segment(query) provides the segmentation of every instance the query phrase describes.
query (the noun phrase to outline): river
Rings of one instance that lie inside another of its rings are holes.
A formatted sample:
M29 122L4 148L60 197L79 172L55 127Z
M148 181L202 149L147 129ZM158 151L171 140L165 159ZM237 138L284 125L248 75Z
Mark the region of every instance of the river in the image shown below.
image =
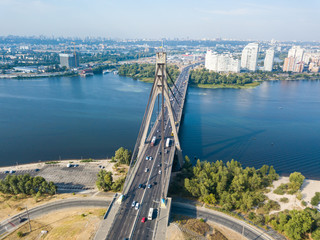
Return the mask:
M102 158L111 157L120 146L133 149L152 84L110 74L86 78L74 77L60 77L19 80L0 80L0 165L2 166L50 160L84 158ZM265 82L254 89L209 89L189 88L180 135L183 152L193 160L197 158L210 161L235 159L241 162L243 166L252 166L259 168L264 164L273 165L280 174L287 175L294 171L301 171L307 178L320 179L320 81L279 81Z

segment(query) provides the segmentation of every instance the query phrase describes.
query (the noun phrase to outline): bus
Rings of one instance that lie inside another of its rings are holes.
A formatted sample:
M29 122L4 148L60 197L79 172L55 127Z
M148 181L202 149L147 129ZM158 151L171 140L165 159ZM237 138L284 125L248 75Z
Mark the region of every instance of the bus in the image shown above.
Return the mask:
M153 213L154 209L152 208L150 208L149 211L148 216L148 220L152 220L153 218Z
M166 140L166 145L165 146L166 148L170 147L171 140L172 139L168 138Z

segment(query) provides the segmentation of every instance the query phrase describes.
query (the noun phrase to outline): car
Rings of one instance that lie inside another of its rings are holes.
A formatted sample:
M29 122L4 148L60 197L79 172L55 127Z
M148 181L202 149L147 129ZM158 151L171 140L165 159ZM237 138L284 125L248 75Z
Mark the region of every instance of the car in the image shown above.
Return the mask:
M152 186L151 184L148 184L148 185L149 190Z
M157 185L157 182L153 182L153 185Z
M133 201L131 207L135 207L136 203L136 201Z
M150 161L153 160L153 157L149 156L149 159Z
M148 157L147 155L146 160L149 160L149 156Z
M142 183L141 185L140 183L138 187L139 189L143 187Z
M162 165L161 163L156 166L160 167L162 166Z
M144 216L141 221L143 223L147 222L146 221L146 218Z
M135 206L135 209L138 210L140 206L141 205L137 202Z
M161 174L162 172L160 169L158 173Z
M159 151L158 154L161 155L161 151Z
M40 169L34 169L35 173L36 172L40 171Z
M145 168L145 172L148 172L150 170L147 168Z
M18 218L21 220L18 222L22 223L28 220L27 218L20 218L22 217Z

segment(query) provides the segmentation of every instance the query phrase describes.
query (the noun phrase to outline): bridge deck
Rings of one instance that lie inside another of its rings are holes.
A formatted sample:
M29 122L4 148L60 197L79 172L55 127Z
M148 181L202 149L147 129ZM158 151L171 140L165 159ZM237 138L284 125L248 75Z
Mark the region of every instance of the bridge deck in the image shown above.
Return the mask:
M158 140L155 146L150 146L150 144L146 144L140 157L131 171L130 178L126 183L127 184L125 192L126 197L122 203L116 215L112 224L111 230L108 235L107 239L151 239L154 237L156 221L160 215L160 206L161 188L163 187L166 195L168 190L175 151L175 147L174 144L165 149L165 157L165 186L161 186L161 174L159 173L161 160L161 155L158 153L161 152L161 138L157 131L160 127L161 123L157 121L151 131L150 137L156 135ZM175 94L177 102L173 100L172 107L177 116L179 124L182 116L185 99L188 86L189 72L192 66L192 65L184 68L175 83L181 94ZM165 139L171 136L171 128L167 109L164 116L165 118ZM150 207L155 209L154 213L153 220L147 220L143 224L140 220L144 217L147 219ZM139 202L140 206L137 211L132 205L133 201ZM145 160L147 156L152 156L154 160ZM145 188L139 188L139 184L145 185ZM151 188L147 188L148 184L151 184ZM177 128L177 131L180 127L180 123Z

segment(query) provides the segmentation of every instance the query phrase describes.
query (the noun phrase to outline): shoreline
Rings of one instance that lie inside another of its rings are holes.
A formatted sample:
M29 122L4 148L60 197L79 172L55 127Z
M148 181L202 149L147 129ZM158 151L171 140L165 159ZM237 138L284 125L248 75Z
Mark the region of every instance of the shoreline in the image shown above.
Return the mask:
M10 75L8 76L4 75L0 75L0 79L4 79L12 80L10 79L18 80L22 79L43 78L60 77L75 77L80 75L76 73L58 73L56 74L51 74L27 75Z
M47 165L64 164L68 165L67 164L72 162L73 164L77 164L96 163L102 165L103 163L111 161L111 159L90 159L93 161L89 162L83 162L83 160L88 160L87 158L85 159L77 159L57 160L52 160L37 162L27 163L15 165L5 166L0 166L0 173L7 171L15 170L13 171L22 170L34 170L40 167L43 167Z
M191 84L190 82L189 86L192 87L208 89L251 89L256 87L260 85L263 81L254 81L253 83L245 84L245 85L227 84Z

